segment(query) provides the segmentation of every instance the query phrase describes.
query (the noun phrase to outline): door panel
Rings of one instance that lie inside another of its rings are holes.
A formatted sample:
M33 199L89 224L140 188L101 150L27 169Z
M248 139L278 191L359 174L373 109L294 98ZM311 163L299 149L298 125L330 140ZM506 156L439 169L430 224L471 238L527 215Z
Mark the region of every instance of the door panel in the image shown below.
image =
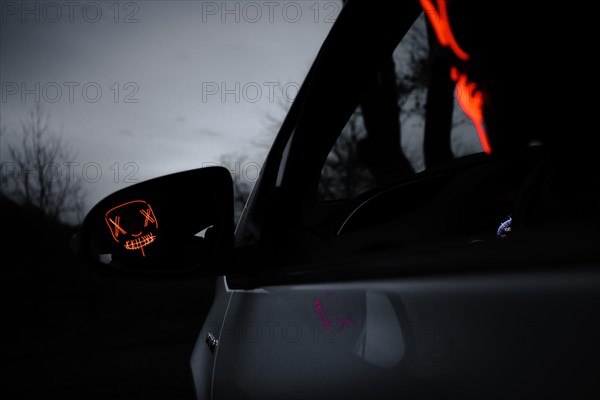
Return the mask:
M215 364L214 398L362 398L374 396L388 398L435 398L578 397L595 386L593 376L599 372L595 362L600 354L597 338L600 334L598 321L600 297L600 275L597 270L583 269L578 271L490 273L455 276L419 277L355 283L320 284L266 287L261 289L233 292L220 338L218 357Z

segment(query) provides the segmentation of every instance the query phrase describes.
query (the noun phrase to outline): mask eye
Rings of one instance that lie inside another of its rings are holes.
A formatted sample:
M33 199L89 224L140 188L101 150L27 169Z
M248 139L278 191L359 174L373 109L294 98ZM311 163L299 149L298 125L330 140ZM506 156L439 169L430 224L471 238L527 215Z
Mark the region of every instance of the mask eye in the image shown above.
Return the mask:
M120 226L120 216L115 216L114 220L110 218L109 217L109 222L113 225L112 229L114 237L117 238L120 231L123 235L124 234L128 233Z
M144 227L146 227L148 226L148 222L151 222L152 224L156 224L156 220L154 216L154 214L151 208L150 207L146 210L139 210L139 211L145 218L144 223Z

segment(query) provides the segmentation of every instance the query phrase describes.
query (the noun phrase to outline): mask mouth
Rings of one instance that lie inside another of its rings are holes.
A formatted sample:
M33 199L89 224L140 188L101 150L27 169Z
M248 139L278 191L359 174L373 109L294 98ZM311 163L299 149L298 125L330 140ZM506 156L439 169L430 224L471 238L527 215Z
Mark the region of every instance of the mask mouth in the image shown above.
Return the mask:
M143 236L135 239L133 240L127 240L125 243L125 248L129 250L135 250L142 249L146 246L154 242L156 238L155 234L150 233L148 234Z

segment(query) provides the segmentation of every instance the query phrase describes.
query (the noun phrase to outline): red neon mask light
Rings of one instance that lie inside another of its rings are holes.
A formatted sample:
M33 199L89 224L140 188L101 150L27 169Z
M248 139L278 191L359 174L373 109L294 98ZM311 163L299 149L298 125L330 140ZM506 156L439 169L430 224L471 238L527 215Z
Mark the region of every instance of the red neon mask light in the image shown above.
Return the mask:
M456 97L459 104L469 119L474 123L482 148L487 154L491 154L491 148L484 125L483 110L483 95L477 88L476 84L468 81L467 75L459 73L457 69L454 66L451 70L451 77L456 83Z
M492 151L484 124L483 111L483 96L474 82L469 82L466 74L460 74L454 66L451 70L451 78L457 83L456 88L456 97L459 104L465 113L473 122L483 149L488 155ZM443 46L449 47L458 58L463 61L468 61L470 57L458 44L452 32L447 13L446 0L437 0L438 9L434 6L432 0L420 0L420 3L431 24L439 42Z
M134 200L112 208L105 214L105 220L114 240L119 243L123 243L123 247L128 250L140 250L145 257L144 248L156 240L156 230L158 227L158 222L153 211L151 206L146 202L142 200Z
M469 60L470 56L460 48L452 32L447 13L446 0L437 0L439 10L434 6L432 0L420 0L420 3L425 13L428 17L435 32L439 42L443 46L451 47L450 48L458 58L464 61Z

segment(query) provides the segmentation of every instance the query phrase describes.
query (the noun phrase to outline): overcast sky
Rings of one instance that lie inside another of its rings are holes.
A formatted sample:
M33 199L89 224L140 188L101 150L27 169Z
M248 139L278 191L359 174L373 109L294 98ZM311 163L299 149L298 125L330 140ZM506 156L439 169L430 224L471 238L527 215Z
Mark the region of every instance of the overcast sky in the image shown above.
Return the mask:
M267 116L282 116L282 104L290 104L341 7L341 1L281 1L268 2L222 1L75 1L71 2L13 1L0 0L0 76L1 88L0 119L6 130L0 151L3 163L7 163L6 144L20 138L19 126L38 99L49 116L52 130L61 134L76 154L74 172L85 179L88 194L86 210L111 192L134 182L181 170L201 167L211 162L218 162L223 154L235 153L248 156L248 162L262 163L264 152L255 142L267 142L272 133Z

